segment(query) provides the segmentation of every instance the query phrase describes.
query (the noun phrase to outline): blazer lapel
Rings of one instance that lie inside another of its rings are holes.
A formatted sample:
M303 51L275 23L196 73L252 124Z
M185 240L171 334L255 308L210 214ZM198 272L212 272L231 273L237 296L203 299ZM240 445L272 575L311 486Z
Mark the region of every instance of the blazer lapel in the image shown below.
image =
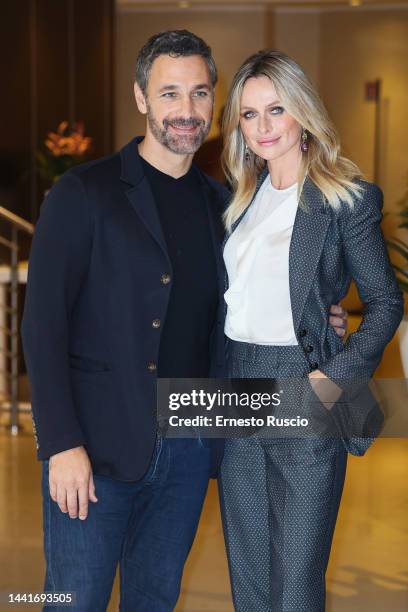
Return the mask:
M258 176L254 193L250 203L237 219L233 222L230 233L225 235L223 245L224 248L229 236L233 233L245 215L254 201L257 194L268 173L268 169L269 168L265 167Z
M163 234L157 209L147 178L144 176L139 184L126 191L126 195L139 217L155 240L161 248L168 259L167 247Z
M160 221L157 209L149 183L143 172L142 166L140 162L137 145L144 137L136 137L123 147L120 152L122 165L121 180L131 185L131 187L125 191L127 197L135 211L163 252L170 263L166 244L162 230Z
M195 164L194 166L200 179L208 215L210 232L216 264L219 290L221 295L223 295L224 285L224 266L221 247L223 240L224 232L224 228L221 216L221 204L219 208L214 205L214 198L219 196L214 191L206 180L201 171Z
M306 300L312 284L331 220L331 216L325 207L323 197L320 191L308 177L306 177L301 194L301 203L298 207L293 228L289 254L289 283L294 327L296 332L299 325Z
M250 203L248 206L234 222L233 222L230 233L225 232L224 239L222 244L221 255L223 257L224 248L229 237L235 230L245 215L254 200L256 195L265 179L268 174L268 169L269 168L265 167L258 176L255 191ZM229 285L229 281L227 271L224 265L224 272L223 295L228 289ZM227 313L227 305L224 299L224 317Z

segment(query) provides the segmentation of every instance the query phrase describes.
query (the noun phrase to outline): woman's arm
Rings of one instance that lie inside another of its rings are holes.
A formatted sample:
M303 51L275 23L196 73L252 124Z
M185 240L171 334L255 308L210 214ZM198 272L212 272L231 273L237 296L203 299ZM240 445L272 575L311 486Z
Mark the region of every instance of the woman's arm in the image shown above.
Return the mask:
M342 231L344 246L345 263L357 287L360 298L364 305L363 318L357 330L348 337L343 350L329 359L320 367L320 371L333 381L364 379L371 377L379 363L386 345L392 338L403 316L403 298L393 271L380 225L382 217L383 195L380 189L372 183L365 183L365 192L361 200L357 200L353 210L348 213L342 224Z

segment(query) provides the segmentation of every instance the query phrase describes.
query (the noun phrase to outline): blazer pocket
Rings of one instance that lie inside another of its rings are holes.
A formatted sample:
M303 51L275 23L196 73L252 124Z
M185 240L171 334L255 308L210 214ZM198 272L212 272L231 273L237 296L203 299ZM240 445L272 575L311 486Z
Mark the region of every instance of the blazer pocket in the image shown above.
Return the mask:
M107 372L111 371L111 367L107 362L96 360L86 357L75 355L70 354L69 357L70 368L81 371L88 372Z

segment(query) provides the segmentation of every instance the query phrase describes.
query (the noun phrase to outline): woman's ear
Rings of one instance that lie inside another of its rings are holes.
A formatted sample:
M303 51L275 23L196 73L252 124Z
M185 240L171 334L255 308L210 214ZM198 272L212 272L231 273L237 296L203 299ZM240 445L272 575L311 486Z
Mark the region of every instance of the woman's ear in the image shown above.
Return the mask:
M138 109L141 114L147 114L147 106L145 96L143 92L137 82L135 80L134 87L134 93L136 102Z

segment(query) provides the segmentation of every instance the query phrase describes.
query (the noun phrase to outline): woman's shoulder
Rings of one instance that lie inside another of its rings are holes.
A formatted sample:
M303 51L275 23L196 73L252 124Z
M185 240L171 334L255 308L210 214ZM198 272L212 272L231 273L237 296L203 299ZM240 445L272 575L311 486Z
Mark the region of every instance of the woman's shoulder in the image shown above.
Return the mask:
M340 222L345 228L364 225L367 223L380 222L382 218L383 198L383 193L380 187L376 183L368 181L362 178L355 178L352 182L356 189L349 190L352 197L352 205L342 199L341 206L335 211L335 215Z
M341 205L337 211L341 218L347 218L359 216L368 216L371 214L377 214L382 210L383 204L383 193L381 189L376 183L368 181L359 177L352 180L353 188L348 190L351 195L352 201L352 206L344 200L341 201Z
M380 187L376 183L368 181L362 178L355 178L352 182L357 185L361 188L361 192L362 198L358 199L371 198L377 199L383 197L383 193Z

